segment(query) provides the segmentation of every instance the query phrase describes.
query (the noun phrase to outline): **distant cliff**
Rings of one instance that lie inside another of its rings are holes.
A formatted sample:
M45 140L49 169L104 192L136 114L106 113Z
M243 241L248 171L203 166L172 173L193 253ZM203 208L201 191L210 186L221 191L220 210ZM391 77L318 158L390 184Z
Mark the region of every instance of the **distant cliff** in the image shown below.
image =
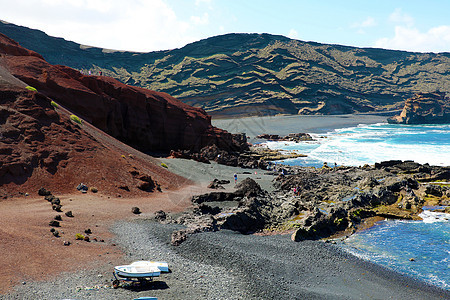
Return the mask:
M388 119L388 122L394 124L435 124L450 123L450 99L442 92L435 92L433 93L418 93L406 101L403 110L399 116L395 116Z
M450 91L450 53L418 53L368 48L361 48L305 42L268 34L230 34L208 38L185 46L179 49L146 53L117 51L85 46L59 38L51 37L40 31L0 22L0 32L7 34L29 49L37 51L53 64L63 64L86 72L90 70L94 74L102 73L125 83L169 94L188 104L203 108L212 115L235 116L287 114L341 114L359 112L374 112L401 109L405 99L412 97L417 92Z

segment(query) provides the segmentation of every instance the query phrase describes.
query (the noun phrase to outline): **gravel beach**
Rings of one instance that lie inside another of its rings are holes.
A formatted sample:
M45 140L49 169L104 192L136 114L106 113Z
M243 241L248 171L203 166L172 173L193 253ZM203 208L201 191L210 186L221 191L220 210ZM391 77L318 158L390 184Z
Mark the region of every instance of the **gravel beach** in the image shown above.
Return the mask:
M124 263L142 259L168 261L172 273L164 273L151 284L141 287L127 287L112 289L111 285L113 265L103 265L95 270L60 275L57 280L42 282L29 282L16 288L15 292L5 295L0 299L130 299L147 296L159 297L157 299L449 299L450 293L359 259L340 250L337 246L319 241L308 241L293 243L287 235L269 236L243 235L229 231L195 234L179 247L169 245L169 234L178 226L172 225L164 225L148 220L129 221L120 221L113 226L112 230L116 235L117 245L125 251Z

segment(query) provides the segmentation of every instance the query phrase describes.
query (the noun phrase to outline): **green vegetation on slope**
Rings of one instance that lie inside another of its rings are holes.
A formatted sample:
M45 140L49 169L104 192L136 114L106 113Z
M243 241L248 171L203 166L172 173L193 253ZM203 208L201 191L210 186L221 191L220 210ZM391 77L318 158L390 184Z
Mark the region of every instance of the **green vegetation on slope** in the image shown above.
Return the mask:
M211 114L222 115L272 115L280 113L293 114L336 114L390 110L402 107L403 101L417 92L450 91L450 54L417 53L369 48L365 49L335 45L329 45L293 40L284 37L265 34L231 34L214 37L190 44L180 49L147 53L120 52L91 47L83 47L75 43L47 36L42 32L0 22L0 31L16 40L24 46L41 54L51 63L67 65L85 71L90 70L96 74L100 71L125 83L167 93L189 104L202 107Z

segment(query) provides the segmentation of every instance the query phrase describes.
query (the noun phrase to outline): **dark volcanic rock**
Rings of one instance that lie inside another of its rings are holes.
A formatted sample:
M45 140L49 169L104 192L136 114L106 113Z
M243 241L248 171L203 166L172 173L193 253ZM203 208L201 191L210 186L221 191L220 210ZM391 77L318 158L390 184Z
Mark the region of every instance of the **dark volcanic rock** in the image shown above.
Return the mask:
M140 214L141 212L139 208L137 207L132 207L132 209L131 210L133 214Z
M450 100L444 92L436 92L432 93L418 93L413 97L407 100L406 101L403 110L399 116L388 118L388 123L399 124L435 124L450 123Z
M46 196L46 197L51 195L51 192L46 189L43 187L41 187L38 191L38 195L41 196ZM46 200L48 200L47 197Z

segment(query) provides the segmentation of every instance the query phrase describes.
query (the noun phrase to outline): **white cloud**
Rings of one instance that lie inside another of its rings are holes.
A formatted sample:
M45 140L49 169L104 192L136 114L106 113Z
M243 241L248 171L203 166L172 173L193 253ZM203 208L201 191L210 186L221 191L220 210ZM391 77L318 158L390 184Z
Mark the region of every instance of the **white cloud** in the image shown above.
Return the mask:
M288 34L287 36L292 39L298 39L299 37L298 33L295 29L291 29Z
M359 22L353 23L350 27L352 28L356 28L358 33L361 34L365 34L365 28L373 27L377 25L377 23L375 19L372 17L370 16L361 22Z
M403 12L401 8L397 8L389 17L389 20L392 22L397 23L401 23L409 27L413 26L414 24L414 19L408 14Z
M395 36L391 38L383 38L376 41L375 45L376 47L400 50L423 52L450 52L450 26L441 26L432 28L426 32L421 32L417 29L412 27L396 26L395 29Z
M191 22L195 25L205 25L209 24L209 17L208 13L205 12L201 17L197 16L191 16L190 18Z
M208 13L198 17L193 17L185 21L180 19L172 8L163 0L65 0L22 0L6 1L0 0L1 7L0 14L0 19L20 25L42 30L50 35L60 37L80 43L88 45L120 50L149 51L181 47L188 43L198 40L202 37L196 27L209 23ZM199 0L199 2L210 3L206 0Z

